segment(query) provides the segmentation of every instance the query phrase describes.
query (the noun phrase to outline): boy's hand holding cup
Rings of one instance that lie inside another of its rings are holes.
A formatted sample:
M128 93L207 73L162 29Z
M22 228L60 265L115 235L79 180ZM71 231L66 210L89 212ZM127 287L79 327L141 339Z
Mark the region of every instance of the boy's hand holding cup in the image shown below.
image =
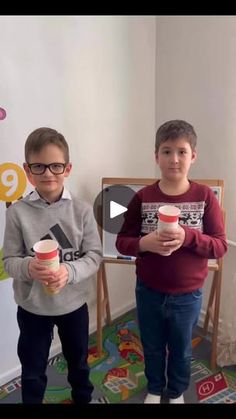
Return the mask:
M40 240L34 244L33 249L35 253L35 256L38 261L41 264L48 267L51 271L57 271L60 267L59 257L58 250L58 245L57 241L53 240ZM47 294L52 295L59 293L59 290L54 288L49 285L43 285L44 289Z
M178 229L179 217L181 212L179 208L173 205L166 205L159 207L158 212L159 218L158 220L157 231L160 232L165 230L166 232L170 231L174 231ZM172 252L170 251L164 254L167 256L169 256Z

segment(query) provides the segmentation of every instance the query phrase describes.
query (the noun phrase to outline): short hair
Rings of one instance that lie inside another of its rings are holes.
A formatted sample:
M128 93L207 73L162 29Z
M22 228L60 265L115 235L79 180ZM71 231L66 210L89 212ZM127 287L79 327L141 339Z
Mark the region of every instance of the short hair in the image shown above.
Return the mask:
M161 125L158 129L156 135L155 148L155 152L158 152L160 145L170 139L170 140L174 140L183 137L185 137L190 145L193 152L196 148L197 140L197 136L194 129L192 125L185 121L181 120L170 120Z
M29 162L30 155L41 151L44 146L51 144L58 146L63 152L65 160L65 163L69 163L69 147L63 135L58 132L54 129L46 127L42 127L33 131L28 137L25 143L25 158L26 162Z

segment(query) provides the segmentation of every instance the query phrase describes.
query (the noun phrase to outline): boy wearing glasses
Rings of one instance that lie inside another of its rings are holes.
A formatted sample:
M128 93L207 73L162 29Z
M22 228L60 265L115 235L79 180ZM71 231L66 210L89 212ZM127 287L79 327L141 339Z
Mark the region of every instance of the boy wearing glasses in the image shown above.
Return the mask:
M21 200L16 202L7 209L3 251L4 268L13 279L14 297L18 306L17 319L20 331L18 346L18 354L22 367L21 385L22 385L22 403L42 403L47 383L46 371L54 325L57 326L63 353L68 365L68 381L72 387L71 395L75 404L90 403L93 386L89 379L89 368L87 363L88 351L88 309L86 301L88 279L96 273L99 267L102 255L101 244L92 208L71 194L64 186L64 179L69 176L72 166L69 159L69 147L63 135L51 128L38 128L28 136L25 145L25 160L24 167L28 180L35 186L35 190ZM48 267L41 265L34 256L33 245L38 241L45 239L57 239L60 249L60 269L56 272L50 271ZM60 291L56 294L46 294L43 284Z

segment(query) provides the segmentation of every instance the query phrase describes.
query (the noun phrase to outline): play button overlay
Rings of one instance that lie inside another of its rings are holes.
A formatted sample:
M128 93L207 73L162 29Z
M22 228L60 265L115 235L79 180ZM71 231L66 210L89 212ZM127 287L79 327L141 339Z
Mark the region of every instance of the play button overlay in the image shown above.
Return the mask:
M117 202L111 201L110 204L110 217L111 219L118 216L118 215L122 214L127 211L127 208L122 205L118 204Z
M99 226L105 231L113 234L117 234L120 230L123 224L124 220L124 216L128 206L135 194L135 191L130 187L123 185L109 185L102 190L97 197L94 203L93 209L95 218Z

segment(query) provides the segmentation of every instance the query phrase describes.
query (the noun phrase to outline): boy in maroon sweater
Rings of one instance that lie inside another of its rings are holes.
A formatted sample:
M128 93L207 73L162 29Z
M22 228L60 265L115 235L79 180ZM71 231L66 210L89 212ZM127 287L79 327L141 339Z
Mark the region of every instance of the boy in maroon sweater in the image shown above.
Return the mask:
M191 124L181 120L174 120L163 123L156 132L155 156L161 172L161 180L140 190L131 202L125 215L125 221L117 238L116 245L119 253L136 256L136 272L137 276L136 291L137 311L145 361L145 373L148 383L148 392L144 403L159 403L164 390L171 403L184 403L183 393L188 388L190 380L192 347L191 343L193 327L197 324L202 302L202 288L208 272L208 259L215 259L223 256L227 249L224 227L220 206L212 190L208 187L188 180L188 174L191 164L196 160L196 134ZM181 210L178 229L174 230L165 230L157 231L158 211L159 206L172 204Z

